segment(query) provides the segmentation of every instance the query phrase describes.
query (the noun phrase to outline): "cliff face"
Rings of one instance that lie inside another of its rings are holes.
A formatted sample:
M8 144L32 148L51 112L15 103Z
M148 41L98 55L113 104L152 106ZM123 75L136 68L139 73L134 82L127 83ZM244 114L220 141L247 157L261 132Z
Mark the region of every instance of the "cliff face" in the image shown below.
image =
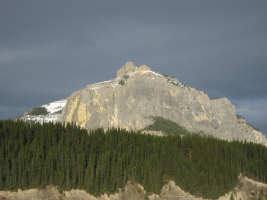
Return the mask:
M67 98L67 103L59 117L59 121L64 122L75 122L79 125L88 129L115 127L119 127L132 130L140 130L152 123L151 116L157 116L174 121L188 130L199 133L200 132L212 135L218 138L230 140L247 140L267 145L267 139L262 133L256 130L235 116L235 108L228 99L224 98L210 100L208 95L203 92L187 86L175 78L162 75L152 71L146 66L137 67L132 63L128 61L117 73L117 78L107 81L89 85L73 94Z

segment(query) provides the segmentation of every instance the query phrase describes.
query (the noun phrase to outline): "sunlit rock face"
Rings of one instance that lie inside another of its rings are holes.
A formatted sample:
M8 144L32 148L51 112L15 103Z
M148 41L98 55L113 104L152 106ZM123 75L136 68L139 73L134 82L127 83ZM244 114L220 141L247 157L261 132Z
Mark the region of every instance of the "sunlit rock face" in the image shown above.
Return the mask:
M166 76L153 71L145 65L137 68L132 62L128 62L117 71L117 78L107 81L88 85L84 88L74 93L67 99L67 103L58 119L61 122L74 122L79 125L88 129L88 130L102 127L106 129L110 127L120 127L129 130L140 130L152 123L151 116L159 116L173 121L193 132L209 134L221 139L232 140L247 140L267 145L267 139L261 132L257 131L246 123L241 123L240 119L236 117L234 105L226 98L215 99L211 100L205 93L182 83L177 79L172 77Z

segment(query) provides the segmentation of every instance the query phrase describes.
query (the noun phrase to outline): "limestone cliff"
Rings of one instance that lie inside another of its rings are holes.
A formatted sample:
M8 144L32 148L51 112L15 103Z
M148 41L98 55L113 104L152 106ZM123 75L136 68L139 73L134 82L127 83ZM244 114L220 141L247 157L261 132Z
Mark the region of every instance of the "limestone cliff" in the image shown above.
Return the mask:
M67 99L67 103L59 117L59 121L64 122L74 122L83 127L90 129L102 127L106 129L109 127L119 127L134 130L140 130L152 123L151 116L157 116L174 121L185 128L190 131L199 133L201 132L212 135L218 138L229 140L245 140L260 143L267 145L267 139L263 134L250 126L246 123L242 123L235 113L235 108L228 99L224 98L216 99L211 100L204 92L197 90L182 83L176 78L165 76L150 70L150 68L144 65L140 67L136 67L132 62L127 62L117 73L117 78L107 81L88 85L84 88L74 93Z

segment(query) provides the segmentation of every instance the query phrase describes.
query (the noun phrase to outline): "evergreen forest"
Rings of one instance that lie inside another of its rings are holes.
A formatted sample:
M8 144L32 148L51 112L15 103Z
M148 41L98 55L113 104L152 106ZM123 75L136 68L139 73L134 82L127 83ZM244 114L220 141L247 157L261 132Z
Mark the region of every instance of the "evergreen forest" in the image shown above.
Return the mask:
M113 193L124 187L127 181L142 184L147 192L159 193L164 183L172 180L184 190L196 196L215 199L233 189L238 183L238 178L240 174L259 181L267 183L267 148L261 145L245 142L228 142L205 136L200 136L196 134L171 134L161 137L118 129L110 129L106 131L100 128L89 132L73 124L47 123L42 124L8 120L0 121L0 190L11 190L35 188L43 188L48 185L54 185L63 190L82 189L96 196L105 193Z

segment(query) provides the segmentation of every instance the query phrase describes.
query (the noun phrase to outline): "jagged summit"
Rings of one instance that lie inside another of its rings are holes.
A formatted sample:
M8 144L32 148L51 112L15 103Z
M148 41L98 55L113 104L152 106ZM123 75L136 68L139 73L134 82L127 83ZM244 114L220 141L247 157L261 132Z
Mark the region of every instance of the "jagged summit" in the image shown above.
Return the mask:
M135 71L137 67L135 66L133 62L128 62L124 64L117 72L117 78L119 78L123 76L133 72Z
M134 74L138 74L140 75L145 73L149 73L149 71L151 71L150 73L156 73L152 71L151 70L151 69L145 65L139 66L141 67L136 67L133 62L128 62L120 68L117 72L117 78L120 78L124 76L128 76Z

